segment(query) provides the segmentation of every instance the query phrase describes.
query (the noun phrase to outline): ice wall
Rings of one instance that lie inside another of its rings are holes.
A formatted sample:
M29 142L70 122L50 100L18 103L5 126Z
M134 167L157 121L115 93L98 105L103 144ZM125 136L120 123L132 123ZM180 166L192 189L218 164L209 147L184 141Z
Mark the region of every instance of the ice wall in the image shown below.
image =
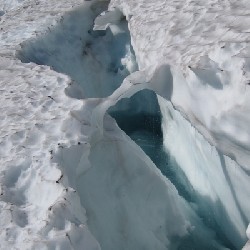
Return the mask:
M250 219L250 206L248 186L249 184L249 177L241 166L227 156L225 156L213 146L209 144L203 136L185 119L181 115L178 111L174 110L173 106L167 101L158 96L159 103L161 108L163 119L162 129L163 127L164 145L166 150L174 159L185 174L194 190L194 202L198 205L197 209L201 215L215 230L219 232L238 249L242 246L246 239L245 234L245 229Z

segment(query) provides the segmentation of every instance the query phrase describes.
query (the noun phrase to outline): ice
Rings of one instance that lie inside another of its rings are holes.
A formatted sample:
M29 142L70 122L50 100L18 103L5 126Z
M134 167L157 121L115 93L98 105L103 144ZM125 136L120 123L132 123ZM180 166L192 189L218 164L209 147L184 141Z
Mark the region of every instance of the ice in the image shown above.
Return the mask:
M246 232L247 236L249 240L245 246L244 246L243 250L249 250L250 248L250 225L249 225Z
M248 191L246 188L248 184L248 177L240 166L222 154L204 140L204 138L178 114L173 109L169 104L165 103L163 99L160 99L160 104L163 116L163 123L164 145L172 157L174 157L178 164L185 174L194 189L195 201L201 213L205 220L208 220L216 230L220 231L236 248L240 248L245 240L245 230L249 217L249 212Z
M113 24L117 24L120 23L121 19L124 17L122 12L117 9L114 10L110 11L108 11L104 12L99 15L95 20L95 24L93 28L95 30L106 30L109 26Z
M40 65L50 65L55 71L67 74L71 77L72 81L70 88L67 89L67 94L75 98L105 97L111 94L121 83L126 76L136 70L136 63L133 63L134 57L132 48L130 44L130 38L126 20L124 19L117 24L111 25L107 30L101 31L92 31L93 20L100 11L104 9L106 5L105 1L102 5L101 3L92 4L90 8L80 8L68 13L61 18L58 25L50 29L50 31L41 37L24 42L21 46L23 48L18 52L18 56L24 63L33 62ZM93 74L93 72L98 72L98 74Z
M250 239L250 225L249 225L246 232L248 238Z
M0 249L136 249L241 249L245 243L245 249L249 248L249 227L245 233L250 220L249 187L250 140L249 121L249 68L248 19L249 5L247 1L167 1L119 1L46 0L0 1L1 28L0 33L0 90L1 94L0 117L0 216Z

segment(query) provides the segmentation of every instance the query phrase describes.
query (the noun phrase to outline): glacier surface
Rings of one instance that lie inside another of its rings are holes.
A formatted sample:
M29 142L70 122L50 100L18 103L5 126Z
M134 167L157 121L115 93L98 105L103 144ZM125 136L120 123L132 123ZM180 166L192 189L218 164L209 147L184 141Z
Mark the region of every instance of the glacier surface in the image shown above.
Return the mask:
M250 170L249 91L249 3L243 0L179 1L136 1L128 0L94 1L38 0L8 1L0 0L0 90L1 94L0 121L0 216L0 249L136 249L242 249L249 250L249 243L250 201L249 183L250 179Z

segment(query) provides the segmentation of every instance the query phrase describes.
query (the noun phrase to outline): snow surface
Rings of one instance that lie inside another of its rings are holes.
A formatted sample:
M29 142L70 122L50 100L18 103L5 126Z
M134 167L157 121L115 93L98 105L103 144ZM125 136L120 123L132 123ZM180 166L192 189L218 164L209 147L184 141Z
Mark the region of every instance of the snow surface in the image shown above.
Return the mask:
M110 4L106 1L53 0L49 1L42 0L6 1L0 0L0 90L1 94L0 145L1 164L0 175L0 249L149 249L241 249L247 240L245 232L250 219L250 195L249 191L250 171L250 137L248 112L250 108L249 97L249 32L248 23L250 7L247 1L212 0L208 1L153 1L111 0ZM116 122L106 112L127 112L137 114L148 109L148 105L155 100L151 95L143 95L146 88L157 94L162 116L163 146L175 164L177 173L182 172L193 191L192 202L185 198L136 143L118 127ZM138 92L140 101L122 102L123 98L130 98Z
M82 102L68 98L65 94L65 89L71 81L68 77L54 71L48 66L21 63L15 56L16 51L20 48L20 44L28 38L36 37L38 32L45 32L49 25L56 24L63 12L81 4L80 1L41 2L25 1L22 5L14 8L1 17L1 50L0 54L1 94L1 136L0 150L1 154L1 199L0 206L1 216L0 249L82 249L83 244L87 249L99 249L99 245L89 231L86 222L85 209L81 206L79 197L74 190L67 185L60 184L62 173L57 163L52 162L53 155L61 147L73 145L85 140L80 132L80 125L72 118L74 109L81 109Z
M244 246L243 250L249 250L250 248L250 224L247 229L247 232L246 233L249 240L245 246Z

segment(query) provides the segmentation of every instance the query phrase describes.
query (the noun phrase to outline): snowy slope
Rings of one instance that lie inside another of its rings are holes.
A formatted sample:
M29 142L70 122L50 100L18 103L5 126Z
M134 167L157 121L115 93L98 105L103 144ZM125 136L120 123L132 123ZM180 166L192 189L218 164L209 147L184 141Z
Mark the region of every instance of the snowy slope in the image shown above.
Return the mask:
M81 241L89 249L99 249L99 245L87 229L85 211L81 206L79 198L73 189L60 183L62 173L57 163L52 162L53 154L63 145L73 145L83 141L80 131L80 125L72 119L72 111L83 106L81 101L70 99L65 95L65 89L71 81L67 76L55 72L47 66L40 66L33 64L24 64L15 58L15 54L21 43L28 38L35 37L40 32L44 32L50 24L55 24L65 10L70 10L74 6L82 4L78 1L42 2L26 1L21 5L15 6L1 17L1 45L0 58L1 120L0 139L1 183L1 218L0 249L53 249L58 248L63 249L81 249ZM7 8L7 1L2 4Z
M160 1L111 0L109 10L97 18L93 30L95 17L108 8L108 1L47 1L43 0L5 1L0 0L0 89L1 93L0 132L0 181L1 185L0 206L0 249L149 249L227 249L217 234L223 234L232 249L240 249L246 241L245 231L250 219L249 167L250 133L248 124L249 96L248 76L249 66L248 23L250 7L247 1ZM120 100L131 96L143 89L153 90L158 96L162 117L162 126L165 148L183 171L193 188L195 196L194 203L188 201L179 194L176 188L156 167L147 155L123 132L106 112ZM206 223L212 213L213 223ZM213 224L220 229L214 232Z

